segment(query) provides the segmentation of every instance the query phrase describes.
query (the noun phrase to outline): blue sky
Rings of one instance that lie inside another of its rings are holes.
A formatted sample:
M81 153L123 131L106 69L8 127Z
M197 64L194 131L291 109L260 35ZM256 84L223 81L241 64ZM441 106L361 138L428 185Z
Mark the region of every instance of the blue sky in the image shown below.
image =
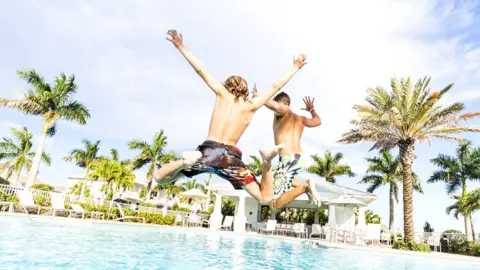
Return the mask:
M334 142L349 128L348 121L354 116L353 104L363 102L366 87L388 86L391 76L432 76L432 89L438 89L450 82L457 83L443 102L464 101L468 112L480 107L480 52L478 40L479 20L475 1L381 1L242 1L242 4L223 1L187 1L176 2L158 1L8 1L0 11L0 34L0 93L2 97L15 98L19 94L14 90L26 89L26 85L16 77L16 69L34 68L48 80L62 72L76 75L79 91L77 98L90 108L92 117L85 127L60 121L57 135L47 141L46 150L54 159L51 167L41 166L41 177L55 185L65 185L67 176L82 175L84 171L61 160L71 148L80 146L80 139L101 140L102 155L112 148L119 149L122 158L131 158L135 153L126 149L126 142L134 138L150 140L156 131L163 129L168 137L169 148L177 152L194 148L206 138L214 96L176 50L164 39L167 29L174 28L183 33L185 45L201 60L212 74L221 81L234 73L245 77L250 85L256 83L261 92L290 67L293 55L301 51L308 55L309 62L284 89L293 97L292 106L296 112L301 113L302 97L308 94L315 97L316 107L323 120L322 127L305 131L303 143L306 152L323 154L325 150L341 151L358 176L354 179L340 178L337 183L365 191L365 186L356 184L366 169L365 157L377 154L368 150L370 145L341 146ZM425 190L425 195L414 194L415 229L420 231L425 221L429 221L437 231L450 228L463 229L463 222L445 214L445 208L453 202L446 196L444 184L426 184L427 180L434 168L428 161L439 153L453 154L457 145L453 143L433 141L431 145L418 143L414 168L420 176ZM272 114L262 107L238 144L246 156L256 154L259 147L273 145ZM0 136L7 136L9 127L27 126L35 135L41 133L42 119L3 109L0 113ZM388 189L382 188L376 192L378 199L370 207L388 222ZM402 203L395 206L395 227L402 227ZM480 146L480 135L464 136ZM473 218L479 232L480 214ZM469 183L469 189L480 187L479 183Z

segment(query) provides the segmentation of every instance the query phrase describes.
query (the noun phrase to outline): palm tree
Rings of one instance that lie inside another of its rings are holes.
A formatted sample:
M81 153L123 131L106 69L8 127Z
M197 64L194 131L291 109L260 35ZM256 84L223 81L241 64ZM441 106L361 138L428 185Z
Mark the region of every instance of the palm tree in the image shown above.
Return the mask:
M464 217L468 217L466 222L469 222L469 226L466 227L467 231L466 234L469 241L475 241L476 237L473 224L472 217L471 217L474 212L480 210L480 189L476 189L472 191L472 192L460 195L454 195L451 197L457 201L454 204L447 207L446 212L448 215L453 212L453 215L457 220L460 214ZM470 232L470 228L472 229Z
M472 235L473 239L471 240L476 240L476 235L473 223L472 217L473 213L480 210L480 188L478 188L466 194L464 198L465 202L465 209L468 214L471 228L472 228Z
M344 134L339 142L349 144L363 142L373 142L374 144L371 149L390 149L398 146L400 159L402 164L404 217L405 240L413 241L413 205L412 194L413 190L412 165L415 155L414 145L418 141L429 141L434 138L448 140L462 140L454 134L465 132L479 132L480 128L476 127L462 126L458 124L458 120L467 120L480 115L480 112L474 113L460 114L464 108L464 104L458 102L446 107L438 105L438 101L450 90L453 84L448 85L438 92L431 93L429 88L430 78L421 79L413 86L410 78L398 80L394 77L391 81L391 92L380 87L368 89L366 100L369 105L356 105L352 108L357 111L359 119L350 121L354 128Z
M430 161L436 165L439 169L432 174L427 183L435 183L439 181L442 181L446 183L446 192L450 195L461 189L461 193L460 197L465 197L467 194L467 180L480 180L480 175L479 171L480 165L480 148L472 149L471 141L466 143L461 143L457 149L455 157L447 155L440 154L435 158ZM465 233L469 235L469 216L464 216Z
M394 203L398 201L398 183L402 181L401 164L398 157L393 157L387 149L382 149L378 157L370 158L365 158L369 164L367 173L359 183L370 184L366 191L372 193L378 188L383 185L389 185L389 230L393 232L394 226ZM418 176L414 174L413 178L414 180L414 190L423 193L423 191Z
M89 179L105 181L101 191L105 193L109 197L113 196L113 185L116 179L119 172L119 168L118 163L112 160L104 159L99 159L89 164L89 173L88 177Z
M250 155L251 159L252 157L253 162L246 165L247 167L254 176L261 176L262 174L262 163L258 157L254 155Z
M19 100L9 100L0 98L0 107L10 108L18 110L29 115L37 115L42 117L44 122L44 127L38 143L37 148L27 180L26 186L29 187L35 183L45 145L46 137L55 135L56 131L56 124L58 120L74 121L84 126L90 116L88 109L83 105L72 98L77 91L74 74L68 77L63 73L56 77L53 85L48 84L34 69L26 71L17 71L18 76L32 86L24 95L23 99Z
M93 142L86 139L82 140L84 147L83 149L79 148L72 149L69 156L64 157L64 161L73 162L79 167L85 169L85 178L82 182L80 196L81 201L84 197L86 185L86 181L88 180L87 176L89 175L89 168L91 163L95 161L99 158L97 155L98 154L100 141L98 140L94 142Z
M167 145L167 138L164 134L163 130L155 134L153 140L152 145L145 141L133 140L128 143L129 149L140 150L140 153L134 158L133 163L133 169L139 169L148 166L148 170L146 175L148 182L147 187L146 198L149 199L151 194L152 186L153 174L155 170L159 168L165 164L170 162L176 160L177 158L173 152L164 152Z
M343 157L343 153L337 153L333 155L330 151L326 151L323 158L316 155L312 155L313 161L315 163L306 170L309 172L325 178L327 182L336 183L336 177L345 175L349 177L354 177L355 175L351 170L350 166L346 165L339 165L340 162Z
M6 171L6 179L8 180L15 172L15 188L17 185L21 174L24 169L28 171L31 169L35 152L30 151L32 147L32 138L33 136L25 126L21 129L11 128L10 131L12 138L4 138L0 143L0 161L5 161L0 164L0 171ZM46 153L42 153L41 157L41 161L50 166L51 162L51 157Z
M182 186L186 189L184 190L189 190L198 188L202 188L204 186L199 183L198 183L196 179L191 179L193 180L188 180L182 183Z
M381 223L381 219L379 215L375 213L371 210L366 210L365 213L365 219L367 224L379 224Z

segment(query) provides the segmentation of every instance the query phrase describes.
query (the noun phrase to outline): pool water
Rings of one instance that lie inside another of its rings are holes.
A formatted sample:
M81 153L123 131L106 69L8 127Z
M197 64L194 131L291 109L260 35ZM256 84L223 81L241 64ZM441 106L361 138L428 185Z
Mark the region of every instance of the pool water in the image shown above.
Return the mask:
M332 269L392 269L396 270L427 269L439 270L444 269L479 269L480 265L465 261L457 261L401 255L396 255L355 250L331 248L310 248L305 243L250 236L236 235L232 233L203 231L173 227L153 227L83 222L72 219L53 219L37 217L31 222L25 217L0 216L0 269Z

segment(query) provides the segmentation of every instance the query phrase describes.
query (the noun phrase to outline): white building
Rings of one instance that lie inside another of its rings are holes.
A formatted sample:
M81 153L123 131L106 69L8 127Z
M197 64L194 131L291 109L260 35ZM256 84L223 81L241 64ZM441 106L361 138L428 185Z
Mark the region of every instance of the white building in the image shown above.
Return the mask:
M346 229L352 229L352 222L355 228L355 212L357 207L359 211L358 220L358 226L365 226L365 214L364 216L365 207L376 199L376 195L327 182L316 177L308 175L310 179L315 179L317 192L322 203L328 207L329 225L337 227L342 227ZM222 221L221 206L221 197L225 196L235 201L234 231L239 232L244 232L247 222L255 231L259 226L259 222L261 210L261 205L244 190L236 190L227 182L210 186L210 188L216 195L215 206L211 221L210 227L215 230L219 228ZM295 200L285 207L291 208L312 209L320 209L316 206L308 203L308 199L307 195L303 194ZM328 203L343 197L347 197L364 205L362 208L351 204L338 205L330 205ZM318 211L314 222L318 224Z

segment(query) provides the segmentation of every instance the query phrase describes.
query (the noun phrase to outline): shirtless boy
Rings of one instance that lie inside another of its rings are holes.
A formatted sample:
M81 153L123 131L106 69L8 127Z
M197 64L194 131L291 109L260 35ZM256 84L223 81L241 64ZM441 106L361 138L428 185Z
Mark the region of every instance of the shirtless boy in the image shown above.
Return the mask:
M213 173L230 182L235 189L244 189L261 203L266 203L270 201L273 195L271 161L277 154L282 145L270 149L261 149L260 154L265 161L262 177L269 180L258 183L242 161L242 152L235 146L248 126L255 112L274 96L306 63L306 56L301 54L295 59L293 65L286 74L274 83L270 89L247 101L249 92L246 80L239 76L231 76L223 83L214 79L194 56L184 47L182 35L173 30L169 30L167 38L182 54L198 74L217 96L206 141L197 147L197 151L191 152L184 152L181 159L165 165L154 173L154 177L159 184L167 184L185 176L190 178L201 173Z
M275 144L283 144L283 148L279 152L279 163L274 175L273 185L274 191L273 199L271 204L273 209L280 209L286 206L301 194L306 193L314 203L318 203L318 197L314 186L308 179L305 184L301 184L293 179L306 169L307 163L304 156L302 156L301 139L303 133L304 127L317 127L321 125L321 120L314 108L314 98L306 97L303 100L306 107L301 109L311 113L311 118L300 116L292 112L290 108L290 98L286 93L282 92L266 103L267 107L274 112L273 130L274 134ZM254 87L254 96L258 95Z

